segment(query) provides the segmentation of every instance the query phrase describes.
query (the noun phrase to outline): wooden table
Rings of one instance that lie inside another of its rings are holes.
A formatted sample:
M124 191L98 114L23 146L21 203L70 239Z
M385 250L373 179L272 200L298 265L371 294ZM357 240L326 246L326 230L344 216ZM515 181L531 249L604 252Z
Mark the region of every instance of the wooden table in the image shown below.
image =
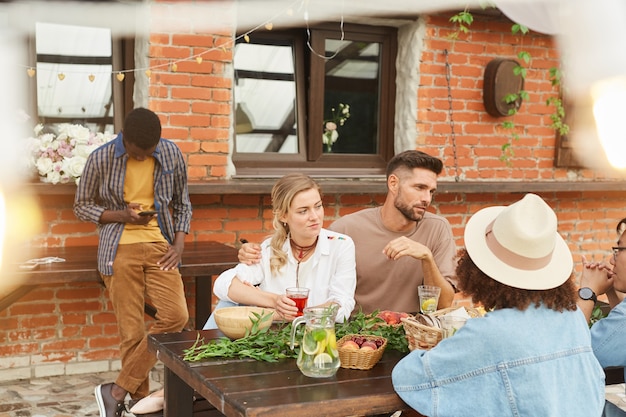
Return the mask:
M394 391L391 382L391 371L395 365L404 355L394 350L386 351L381 361L368 371L340 368L334 378L310 378L303 375L296 366L295 359L284 360L273 363L242 359L211 359L201 362L186 362L182 360L183 351L194 343L198 334L206 340L214 339L223 335L217 330L149 335L149 347L165 365L165 417L189 417L193 415L193 399L194 391L207 400L220 412L229 417L260 417L264 416L303 417L323 416L332 417L359 416L386 413L390 415L397 410L410 409Z
M60 257L66 261L39 265L37 269L30 271L19 271L14 274L18 283L17 287L7 294L0 294L0 312L37 286L55 284L77 282L102 282L100 275L97 270L97 246L79 246L77 247L64 247L35 249L29 256L38 258L51 257ZM185 243L180 271L182 276L195 278L196 304L195 308L196 326L201 328L205 323L211 312L212 276L217 275L237 264L237 249L218 242L210 241ZM154 313L150 306L147 306L147 313ZM28 260L26 259L17 259L15 264ZM200 296L205 296L208 300L201 300Z

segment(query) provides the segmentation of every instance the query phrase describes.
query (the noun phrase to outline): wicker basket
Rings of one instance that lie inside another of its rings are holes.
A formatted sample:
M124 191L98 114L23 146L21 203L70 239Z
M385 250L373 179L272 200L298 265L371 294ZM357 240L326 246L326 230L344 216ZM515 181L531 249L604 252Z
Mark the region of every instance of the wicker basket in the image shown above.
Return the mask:
M337 343L340 361L342 368L365 370L371 369L381 358L387 345L387 339L381 336L349 334L340 339ZM381 340L383 345L374 350L349 349L343 348L343 344L347 341L358 336L372 341Z
M421 319L420 314L413 317L402 318L402 320L410 351L417 349L428 350L439 344L443 337L443 330L439 327L429 325L425 324L427 320ZM428 316L435 320L439 317L457 309L457 307L451 307L438 310ZM472 307L464 307L470 317L480 317L479 311Z

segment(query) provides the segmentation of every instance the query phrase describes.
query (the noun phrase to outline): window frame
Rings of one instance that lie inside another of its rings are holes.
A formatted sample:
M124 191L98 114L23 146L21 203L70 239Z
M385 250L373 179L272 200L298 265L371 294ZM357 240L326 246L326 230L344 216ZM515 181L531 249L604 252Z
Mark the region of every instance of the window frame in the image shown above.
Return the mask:
M350 177L377 176L384 175L387 162L394 155L394 133L396 73L395 64L398 49L397 40L397 28L390 26L374 26L354 24L345 24L343 28L343 40L361 40L381 43L379 78L378 141L378 153L371 154L324 153L322 140L323 128L325 61L306 49L307 36L305 29L278 31L259 31L250 35L251 38L267 39L291 37L294 41L294 69L296 81L296 118L298 125L298 141L300 152L296 154L256 153L244 153L233 151L232 160L236 168L236 174L232 177L272 177L281 176L289 172L303 172L313 176ZM310 44L314 51L324 51L325 39L342 39L338 23L324 23L310 28ZM350 112L359 111L352 107ZM319 138L314 141L308 138Z
M112 44L111 55L112 64L111 81L114 113L112 117L84 118L87 123L98 123L113 124L114 133L121 131L126 114L134 108L133 94L135 85L135 76L134 71L125 71L125 79L121 82L116 79L116 73L135 67L135 37L121 37L112 32L111 39ZM36 51L36 37L34 35L28 39L28 47L34 63L33 67L36 67L38 62L66 63L74 61L98 62L101 58L58 55L38 55ZM37 77L32 77L30 81L31 113L36 121L45 125L49 125L65 123L74 123L77 117L40 117L38 110L38 95ZM40 61L40 56L44 58Z

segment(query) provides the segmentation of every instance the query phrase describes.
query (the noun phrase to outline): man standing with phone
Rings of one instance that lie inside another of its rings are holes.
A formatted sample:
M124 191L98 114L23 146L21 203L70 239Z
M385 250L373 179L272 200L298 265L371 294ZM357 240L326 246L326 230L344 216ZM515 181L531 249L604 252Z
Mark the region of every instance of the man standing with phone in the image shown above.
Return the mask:
M120 337L121 370L115 382L96 386L95 393L101 417L120 417L125 410L124 400L128 392L134 401L149 395L149 374L157 358L147 350L147 334L144 321L144 304L146 295L157 311L155 321L148 333L178 332L182 330L188 321L188 313L182 280L178 268L182 255L185 235L189 232L192 209L188 193L187 170L181 151L173 142L161 138L161 125L158 116L148 109L138 108L130 112L126 118L123 130L114 140L97 149L89 156L75 196L74 212L79 219L96 223L99 231L98 268L109 294L116 316Z

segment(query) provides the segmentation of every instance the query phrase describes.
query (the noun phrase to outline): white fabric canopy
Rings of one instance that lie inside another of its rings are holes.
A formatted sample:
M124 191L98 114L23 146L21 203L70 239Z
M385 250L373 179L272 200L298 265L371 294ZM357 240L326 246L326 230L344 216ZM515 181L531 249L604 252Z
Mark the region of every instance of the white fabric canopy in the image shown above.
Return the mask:
M496 0L495 4L498 9L511 20L525 26L534 31L545 34L556 35L559 31L559 3L553 1L531 0L519 2Z

